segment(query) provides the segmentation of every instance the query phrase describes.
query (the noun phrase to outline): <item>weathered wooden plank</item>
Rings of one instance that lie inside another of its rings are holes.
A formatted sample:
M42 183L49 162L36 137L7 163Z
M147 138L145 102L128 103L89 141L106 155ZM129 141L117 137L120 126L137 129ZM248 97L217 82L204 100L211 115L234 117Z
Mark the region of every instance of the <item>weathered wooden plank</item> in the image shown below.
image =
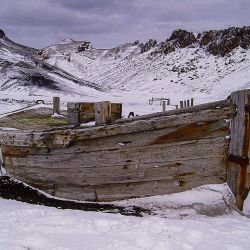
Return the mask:
M105 101L103 102L97 102L95 105L95 120L97 125L107 124L111 123L111 103L109 101Z
M157 145L152 148L142 148L135 150L124 149L122 152L95 152L83 154L68 155L68 158L63 154L56 158L48 156L44 156L40 157L36 155L32 157L23 158L5 157L5 164L8 171L19 179L33 185L38 182L56 184L71 183L75 185L89 185L111 183L124 183L167 179L180 174L186 175L191 173L196 176L202 175L211 176L219 176L224 180L225 172L225 163L228 145L225 141L225 138L214 138L213 140L209 139L197 142L190 143L180 150L180 145L177 147L165 147L162 145Z
M250 90L241 90L243 91L238 91L231 94L231 99L233 103L237 106L237 112L236 117L232 119L231 123L230 134L231 138L229 148L229 158L227 170L227 182L230 188L236 199L238 207L241 209L243 208L243 204L247 194L246 186L247 174L247 163L241 162L233 159L242 159L248 157L249 144L250 132L250 124L249 114L245 110L245 105L250 103Z
M51 194L63 198L74 199L78 200L101 201L110 201L122 199L141 197L156 195L161 195L174 193L183 191L205 184L209 183L213 184L222 183L224 182L219 177L203 176L203 178L198 177L196 178L192 176L191 178L186 177L182 177L178 179L169 179L157 181L145 182L130 183L110 184L91 186L82 186L82 187L71 185L61 185L63 184L54 185L54 189ZM50 193L51 189L44 191Z
M186 127L166 129L145 132L141 132L136 134L120 135L105 138L105 141L101 138L75 141L75 143L65 148L53 148L23 147L3 146L3 151L5 156L27 157L29 155L33 157L32 155L45 155L51 157L53 154L56 157L67 157L68 154L78 154L90 152L95 152L98 154L102 151L106 151L121 150L132 147L132 150L142 147L147 148L152 146L165 144L165 147L172 148L184 148L187 144L189 148L191 144L198 144L200 139L218 138L222 137L226 141L225 137L228 135L228 125L222 121L217 121L206 124L200 124L196 130L195 128L192 134L184 133L187 131Z
M226 174L225 164L226 162L226 157L223 158L219 155L214 156L209 154L210 158L206 158L192 159L188 161L180 159L178 161L146 163L142 162L125 162L124 164L116 165L113 164L104 166L96 166L86 167L82 166L77 168L72 165L60 167L60 165L47 166L45 165L37 166L18 165L12 169L9 169L9 173L19 179L29 183L45 182L55 184L59 184L86 185L98 185L110 183L125 183L157 180L172 179L181 176L192 176L196 177L200 176L201 178L205 175L210 176L220 176L225 182Z
M28 146L30 145L42 147L66 147L78 140L86 140L95 138L99 138L111 136L142 132L143 131L150 131L159 130L165 128L175 127L188 125L198 125L204 122L206 122L227 119L234 116L235 110L234 106L228 106L221 109L209 110L205 110L195 113L186 113L178 115L164 116L153 118L149 120L140 120L127 124L118 124L79 129L64 129L41 132L28 132L26 133L22 131L1 132L0 143L7 145Z
M111 122L113 123L117 120L118 120L122 118L122 104L120 103L111 103Z
M143 197L155 195L161 195L168 194L176 192L180 192L208 183L214 184L224 182L218 177L212 178L209 176L204 176L203 178L197 177L199 178L192 177L188 178L182 177L178 179L170 179L158 181L144 182L121 184L111 184L92 186L82 186L82 187L71 185L61 185L63 184L54 185L54 190L49 189L45 192L58 196L57 197L80 200L99 201L111 201L121 199L133 198L138 197Z
M60 113L60 97L53 97L53 113L61 114Z
M212 184L222 183L219 177L218 179L210 176L203 176L202 178L198 177L198 178L193 177L189 178L182 178L174 180L165 180L148 182L144 182L123 184L119 184L113 185L115 184L97 186L95 187L97 196L97 201L111 201L121 199L134 198L139 197L143 197L155 195L161 195L175 193L184 191L199 186L209 183Z
M84 153L94 151L94 152L124 148L124 146L129 147L138 147L142 146L162 144L167 143L171 146L175 146L170 143L180 142L180 146L190 141L208 138L220 137L224 137L228 135L229 131L229 124L222 121L212 121L214 122L202 123L197 124L199 125L187 126L183 126L167 128L159 130L147 131L134 134L130 134L116 135L108 137L103 140L103 138L99 138L86 140L75 140L74 144L70 145L62 150L62 148L44 148L43 150L37 147L12 147L8 149L5 145L5 155L12 154L17 156L24 157L28 155L39 154L46 154L65 155L75 153Z
M79 113L80 119L80 123L85 123L93 121L95 121L95 103L89 103L81 102L80 105L80 111L79 109L80 115Z

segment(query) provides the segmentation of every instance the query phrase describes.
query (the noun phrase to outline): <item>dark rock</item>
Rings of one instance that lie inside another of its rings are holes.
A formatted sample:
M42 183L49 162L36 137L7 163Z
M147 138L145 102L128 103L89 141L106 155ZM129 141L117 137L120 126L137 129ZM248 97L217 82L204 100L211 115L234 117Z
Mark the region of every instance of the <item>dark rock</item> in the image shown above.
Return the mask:
M206 47L207 51L212 54L215 55L219 55L224 56L229 53L234 49L240 46L241 47L247 50L250 46L250 27L246 27L240 28L236 27L232 27L227 29L221 30L212 30L205 32L202 33L197 36L197 38L201 47Z
M141 45L141 53L143 53L149 51L149 50L157 45L157 41L153 39L148 39L150 40L146 43Z
M179 30L174 30L172 34L169 39L166 40L166 42L173 41L175 45L175 47L178 47L183 48L187 47L196 41L195 35L191 32L185 31L187 30L177 29Z
M84 41L83 44L82 43L79 47L78 45L77 51L79 52L83 52L90 48L90 42Z
M179 29L174 31L173 32L169 39L167 39L164 43L160 43L159 46L159 48L155 51L152 53L155 55L159 53L163 54L161 53L167 54L172 52L175 51L176 48L185 48L196 42L196 40L195 35L191 32L186 31L186 30Z
M3 30L1 28L0 31L0 38L6 37L5 36L5 34Z
M139 45L139 40L137 40L133 42L132 45L135 45L133 46L138 45Z

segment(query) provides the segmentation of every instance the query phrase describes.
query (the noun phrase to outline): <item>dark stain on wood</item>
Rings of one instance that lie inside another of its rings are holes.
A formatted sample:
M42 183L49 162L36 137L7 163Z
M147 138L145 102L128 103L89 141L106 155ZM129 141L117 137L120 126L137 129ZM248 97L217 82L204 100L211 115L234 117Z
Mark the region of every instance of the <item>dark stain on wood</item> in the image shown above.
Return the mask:
M193 140L198 138L202 138L206 136L213 135L215 135L216 130L221 131L229 131L229 127L226 123L220 128L215 127L218 123L219 122L210 121L212 122L207 122L191 124L187 126L176 129L174 132L166 134L167 135L159 136L154 142L153 140L152 145L157 144L162 144L174 142L183 141Z

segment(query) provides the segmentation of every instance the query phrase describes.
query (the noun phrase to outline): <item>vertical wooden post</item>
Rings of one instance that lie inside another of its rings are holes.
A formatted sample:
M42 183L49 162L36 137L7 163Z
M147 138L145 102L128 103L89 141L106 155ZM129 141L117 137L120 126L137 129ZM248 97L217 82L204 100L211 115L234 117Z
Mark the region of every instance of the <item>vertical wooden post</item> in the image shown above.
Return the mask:
M175 105L176 109L178 109L178 105Z
M186 108L187 107L187 103L185 99L184 101L184 107Z
M236 199L237 204L238 208L242 210L245 198L246 198L248 191L246 188L247 171L247 167L249 164L248 152L249 146L250 129L249 112L247 112L247 108L250 104L250 90L241 90L243 91L232 92L231 97L232 102L236 105L237 113L235 117L231 120L230 129L230 136L231 138L229 146L229 151L227 171L227 182L230 188Z
M80 125L80 103L76 103L71 102L67 103L68 120L68 122L70 125L74 125L76 126Z
M167 101L167 105L170 105L170 98L168 98Z
M183 101L180 101L180 108L183 108L184 106Z
M162 103L162 111L165 112L166 110L166 103L165 99Z
M60 113L60 97L53 97L53 113L61 114Z
M111 122L115 122L117 120L122 118L122 104L120 103L111 103Z
M194 106L194 98L191 98L191 106Z
M105 124L109 124L111 121L111 103L109 101L105 101L103 102L99 102L95 104L95 120L97 125Z
M187 103L187 107L190 107L190 100L188 98Z

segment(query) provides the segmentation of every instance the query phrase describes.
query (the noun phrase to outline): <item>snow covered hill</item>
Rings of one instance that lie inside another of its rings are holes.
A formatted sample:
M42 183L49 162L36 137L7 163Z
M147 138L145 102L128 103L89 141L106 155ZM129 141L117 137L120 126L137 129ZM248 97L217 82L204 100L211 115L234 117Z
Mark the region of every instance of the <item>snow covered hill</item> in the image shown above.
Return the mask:
M175 30L167 40L159 43L153 39L144 44L138 41L123 44L111 49L98 49L93 47L90 42L67 39L46 48L39 50L30 48L14 43L6 37L3 31L0 32L0 92L2 98L33 100L41 98L51 101L51 96L61 96L63 101L81 100L92 101L109 100L115 102L121 102L125 105L124 116L131 110L138 114L161 111L161 106L148 106L148 100L153 97L170 98L173 105L179 104L180 100L194 98L196 104L225 98L233 91L244 88L250 88L250 26L242 28L230 28L225 30L209 31L198 34L183 30Z
M137 41L133 43L126 43L111 49L99 49L93 48L89 42L83 41L75 41L68 39L39 51L40 56L49 63L75 75L111 89L118 89L124 91L141 91L145 94L158 95L169 97L177 100L178 98L197 97L199 102L203 102L203 99L219 99L224 98L233 91L242 88L250 88L250 27L245 27L241 28L230 28L226 30L204 32L195 36L192 32L181 30L174 31L170 38L163 42L157 43L156 40L150 39L146 44L142 44Z
M5 36L4 32L0 30L0 88L1 98L8 98L27 99L30 95L32 99L45 95L49 95L58 93L62 93L74 95L74 94L103 91L103 89L98 85L83 79L79 79L71 74L51 65L44 61L39 59L37 54L38 50L17 44L10 40Z

